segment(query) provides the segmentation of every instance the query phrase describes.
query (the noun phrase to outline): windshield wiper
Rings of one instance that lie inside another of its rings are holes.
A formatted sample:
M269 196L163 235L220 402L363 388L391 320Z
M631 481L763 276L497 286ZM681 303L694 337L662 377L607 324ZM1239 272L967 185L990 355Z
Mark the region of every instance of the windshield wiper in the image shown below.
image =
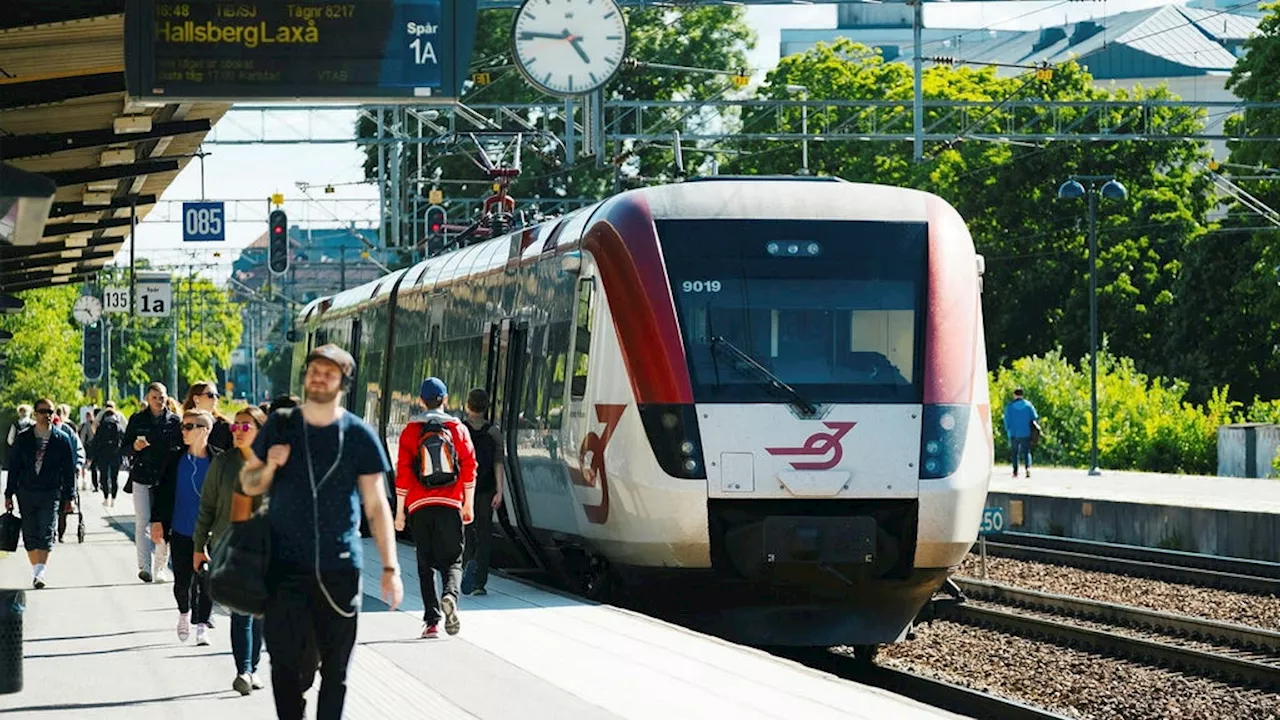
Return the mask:
M816 414L816 408L793 388L782 380L775 374L729 340L721 336L713 336L710 343L713 350L718 347L723 347L762 377L768 381L770 386L783 392L792 399L792 403L806 416Z

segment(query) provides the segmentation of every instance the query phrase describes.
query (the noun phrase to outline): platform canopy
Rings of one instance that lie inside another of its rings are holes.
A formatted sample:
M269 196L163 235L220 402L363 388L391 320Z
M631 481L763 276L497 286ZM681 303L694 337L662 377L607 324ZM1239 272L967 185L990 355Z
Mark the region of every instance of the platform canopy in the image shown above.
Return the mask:
M132 211L140 222L183 167L189 162L214 122L230 107L224 103L133 104L126 98L124 56L124 0L5 0L0 25L0 293L91 279L121 248L129 235ZM41 200L39 187L53 192Z

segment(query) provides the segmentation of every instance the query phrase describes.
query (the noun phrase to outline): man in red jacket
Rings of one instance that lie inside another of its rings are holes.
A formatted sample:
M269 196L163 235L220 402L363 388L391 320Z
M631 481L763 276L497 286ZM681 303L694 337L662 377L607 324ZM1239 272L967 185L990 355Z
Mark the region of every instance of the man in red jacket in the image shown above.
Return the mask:
M400 437L396 479L397 500L395 526L399 532L405 529L407 519L416 548L419 579L424 606L424 638L438 638L438 625L443 611L446 633L455 635L461 630L457 610L464 544L464 526L472 521L477 465L474 447L467 427L458 419L446 413L447 387L439 378L431 377L423 381L420 390L420 399L427 411L409 421ZM441 572L443 588L440 597L436 597L434 577L436 571Z

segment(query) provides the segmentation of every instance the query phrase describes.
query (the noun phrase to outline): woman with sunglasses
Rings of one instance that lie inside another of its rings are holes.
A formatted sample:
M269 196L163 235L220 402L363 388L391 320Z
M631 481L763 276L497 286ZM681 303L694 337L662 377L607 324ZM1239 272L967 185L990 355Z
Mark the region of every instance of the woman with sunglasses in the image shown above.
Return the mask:
M233 438L230 429L230 421L217 409L217 400L219 396L214 383L203 381L196 381L189 386L186 397L182 405L183 411L194 409L203 410L210 413L214 419L214 427L212 428L208 444L214 454L219 454L231 448L233 444Z
M234 521L247 519L261 505L262 497L250 497L240 492L239 475L247 457L253 452L252 447L260 428L268 418L258 407L248 406L239 411L230 427L234 440L234 450L220 454L213 459L201 495L194 536L196 549L192 563L195 568L208 561L208 554ZM237 674L231 686L243 695L265 686L257 673L263 642L263 619L231 613L231 642Z
M189 638L192 619L196 626L196 645L208 645L208 623L212 608L212 599L209 593L208 574L199 570L199 565L193 562L196 547L193 540L202 491L212 459L208 442L215 419L205 410L191 409L183 414L181 428L184 447L169 458L159 484L153 488L152 521L151 529L152 539L158 545L167 538L170 546L174 576L174 594L179 610L177 629L179 640L184 642Z

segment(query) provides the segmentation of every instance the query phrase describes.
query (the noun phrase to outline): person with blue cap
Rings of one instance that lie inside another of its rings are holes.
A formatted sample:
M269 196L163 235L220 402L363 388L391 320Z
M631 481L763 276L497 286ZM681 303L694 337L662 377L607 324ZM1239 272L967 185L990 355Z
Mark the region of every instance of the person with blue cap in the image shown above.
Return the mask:
M396 531L403 531L408 525L415 544L424 615L423 638L438 638L438 624L443 616L446 633L456 635L461 628L456 605L461 582L464 544L464 526L472 521L477 470L475 449L467 426L446 412L448 393L445 383L437 377L428 377L420 385L420 401L426 410L407 424L400 437L396 478L397 499L395 521ZM442 591L437 598L434 576L438 571L442 578Z

